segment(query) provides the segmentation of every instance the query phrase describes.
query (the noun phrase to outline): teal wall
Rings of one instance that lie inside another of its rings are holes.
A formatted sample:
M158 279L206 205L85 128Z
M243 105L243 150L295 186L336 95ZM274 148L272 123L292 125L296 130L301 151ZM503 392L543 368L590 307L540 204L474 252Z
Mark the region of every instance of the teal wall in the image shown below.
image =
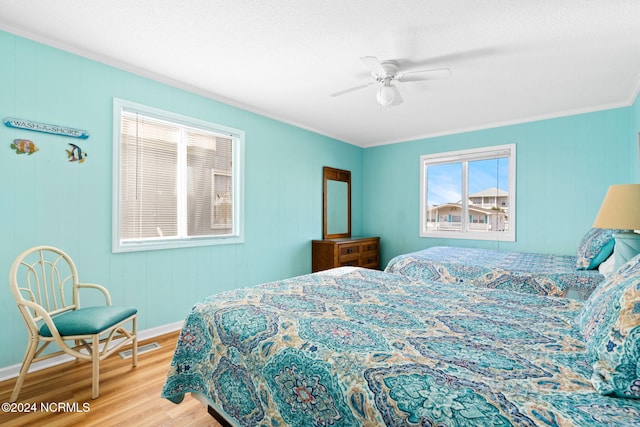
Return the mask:
M382 236L382 265L397 254L435 245L458 245L538 252L573 253L582 234L590 227L609 184L638 182L638 132L640 128L640 100L629 107L364 149L329 138L0 31L0 118L15 117L89 130L91 137L80 145L90 154L84 164L67 163L65 150L73 139L0 127L0 160L0 274L7 274L15 255L32 245L49 244L64 248L77 262L82 280L108 285L115 303L133 304L140 309L140 329L146 329L182 320L194 302L216 292L310 272L311 240L321 237L322 165L352 170L353 235ZM246 134L245 160L245 244L117 254L111 254L112 100L116 97L244 130ZM503 243L419 238L419 158L423 154L516 142L517 146L517 242ZM21 362L26 343L24 327L6 284L0 287L0 323L5 327L0 337L0 368ZM17 155L8 148L14 138L32 139L42 150L31 156Z
M362 149L86 59L0 31L0 118L13 117L89 130L90 138L78 144L89 153L86 162L81 164L67 162L65 150L76 139L12 129L0 124L0 274L6 279L12 261L18 253L33 245L48 244L64 248L78 264L81 280L108 285L115 304L129 304L139 307L141 330L183 320L194 302L216 292L311 272L311 240L322 237L322 166L352 170L354 233L361 233L362 192ZM111 254L112 143L112 102L115 97L244 130L246 134L245 157L245 244L117 254ZM6 282L0 289L0 324L4 326L0 339L0 367L20 363L26 344L26 332ZM14 138L32 139L41 150L31 156L15 154L9 147Z
M381 236L382 260L383 266L395 255L438 245L461 246L560 254L574 254L581 236L591 227L609 185L621 183L638 182L638 141L637 132L640 126L640 103L636 101L635 106L438 137L366 149L363 155L364 173L363 177L368 189L365 196L363 222L364 232ZM502 144L515 143L517 154L517 172L516 193L517 217L516 242L509 242L423 238L419 237L420 155Z

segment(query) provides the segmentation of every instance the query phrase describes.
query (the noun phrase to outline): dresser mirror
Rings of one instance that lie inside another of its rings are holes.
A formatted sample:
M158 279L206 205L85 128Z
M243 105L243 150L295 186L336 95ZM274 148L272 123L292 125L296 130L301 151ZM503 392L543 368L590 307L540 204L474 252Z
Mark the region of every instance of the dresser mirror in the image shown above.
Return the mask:
M346 170L337 169L325 166L323 169L323 239L351 237L351 172Z

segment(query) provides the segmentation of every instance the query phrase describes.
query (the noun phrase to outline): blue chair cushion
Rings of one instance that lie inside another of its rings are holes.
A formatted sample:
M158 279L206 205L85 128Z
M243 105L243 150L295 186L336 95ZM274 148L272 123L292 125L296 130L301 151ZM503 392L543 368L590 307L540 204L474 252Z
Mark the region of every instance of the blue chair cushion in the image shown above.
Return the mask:
M88 307L66 312L53 317L53 321L61 336L85 335L100 333L121 321L137 313L137 309L132 307L110 306L101 306L97 307ZM45 324L40 327L40 335L47 337L53 336L48 326Z

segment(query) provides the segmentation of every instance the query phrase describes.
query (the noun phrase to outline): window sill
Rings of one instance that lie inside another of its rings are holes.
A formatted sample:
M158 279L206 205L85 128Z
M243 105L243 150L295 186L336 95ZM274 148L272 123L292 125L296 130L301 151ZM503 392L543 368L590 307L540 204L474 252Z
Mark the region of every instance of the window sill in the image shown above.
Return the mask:
M112 249L112 253L120 253L158 250L182 248L206 246L226 245L235 244L243 244L245 239L241 236L230 236L228 237L206 238L180 239L155 241L133 242L113 242Z

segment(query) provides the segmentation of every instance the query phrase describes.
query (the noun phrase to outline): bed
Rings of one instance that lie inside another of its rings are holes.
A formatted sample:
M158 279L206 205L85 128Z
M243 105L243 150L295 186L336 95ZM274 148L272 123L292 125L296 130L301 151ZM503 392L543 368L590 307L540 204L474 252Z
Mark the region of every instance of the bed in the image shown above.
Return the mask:
M612 272L613 263L611 257L615 243L613 235L622 230L591 228L583 236L579 242L575 256L517 252L458 247L437 246L397 256L389 261L384 271L401 274L432 281L464 283L475 286L516 291L541 295L566 297L583 300Z
M450 283L455 282L484 287L517 291L542 295L570 297L577 299L585 299L605 277L595 269L576 269L577 256L529 253L458 247L436 246L419 251L397 256L389 261L385 270L389 272L406 275L426 280Z
M595 426L640 424L640 400L600 394L592 383L592 358L581 330L572 325L577 315L583 314L585 305L579 301L470 286L463 283L448 284L423 281L412 277L355 267L345 267L213 295L195 304L184 322L161 396L179 404L188 392L198 396L231 425L244 426L455 426ZM629 386L631 397L640 397L640 378L636 390ZM589 316L582 316L583 326L593 326Z

